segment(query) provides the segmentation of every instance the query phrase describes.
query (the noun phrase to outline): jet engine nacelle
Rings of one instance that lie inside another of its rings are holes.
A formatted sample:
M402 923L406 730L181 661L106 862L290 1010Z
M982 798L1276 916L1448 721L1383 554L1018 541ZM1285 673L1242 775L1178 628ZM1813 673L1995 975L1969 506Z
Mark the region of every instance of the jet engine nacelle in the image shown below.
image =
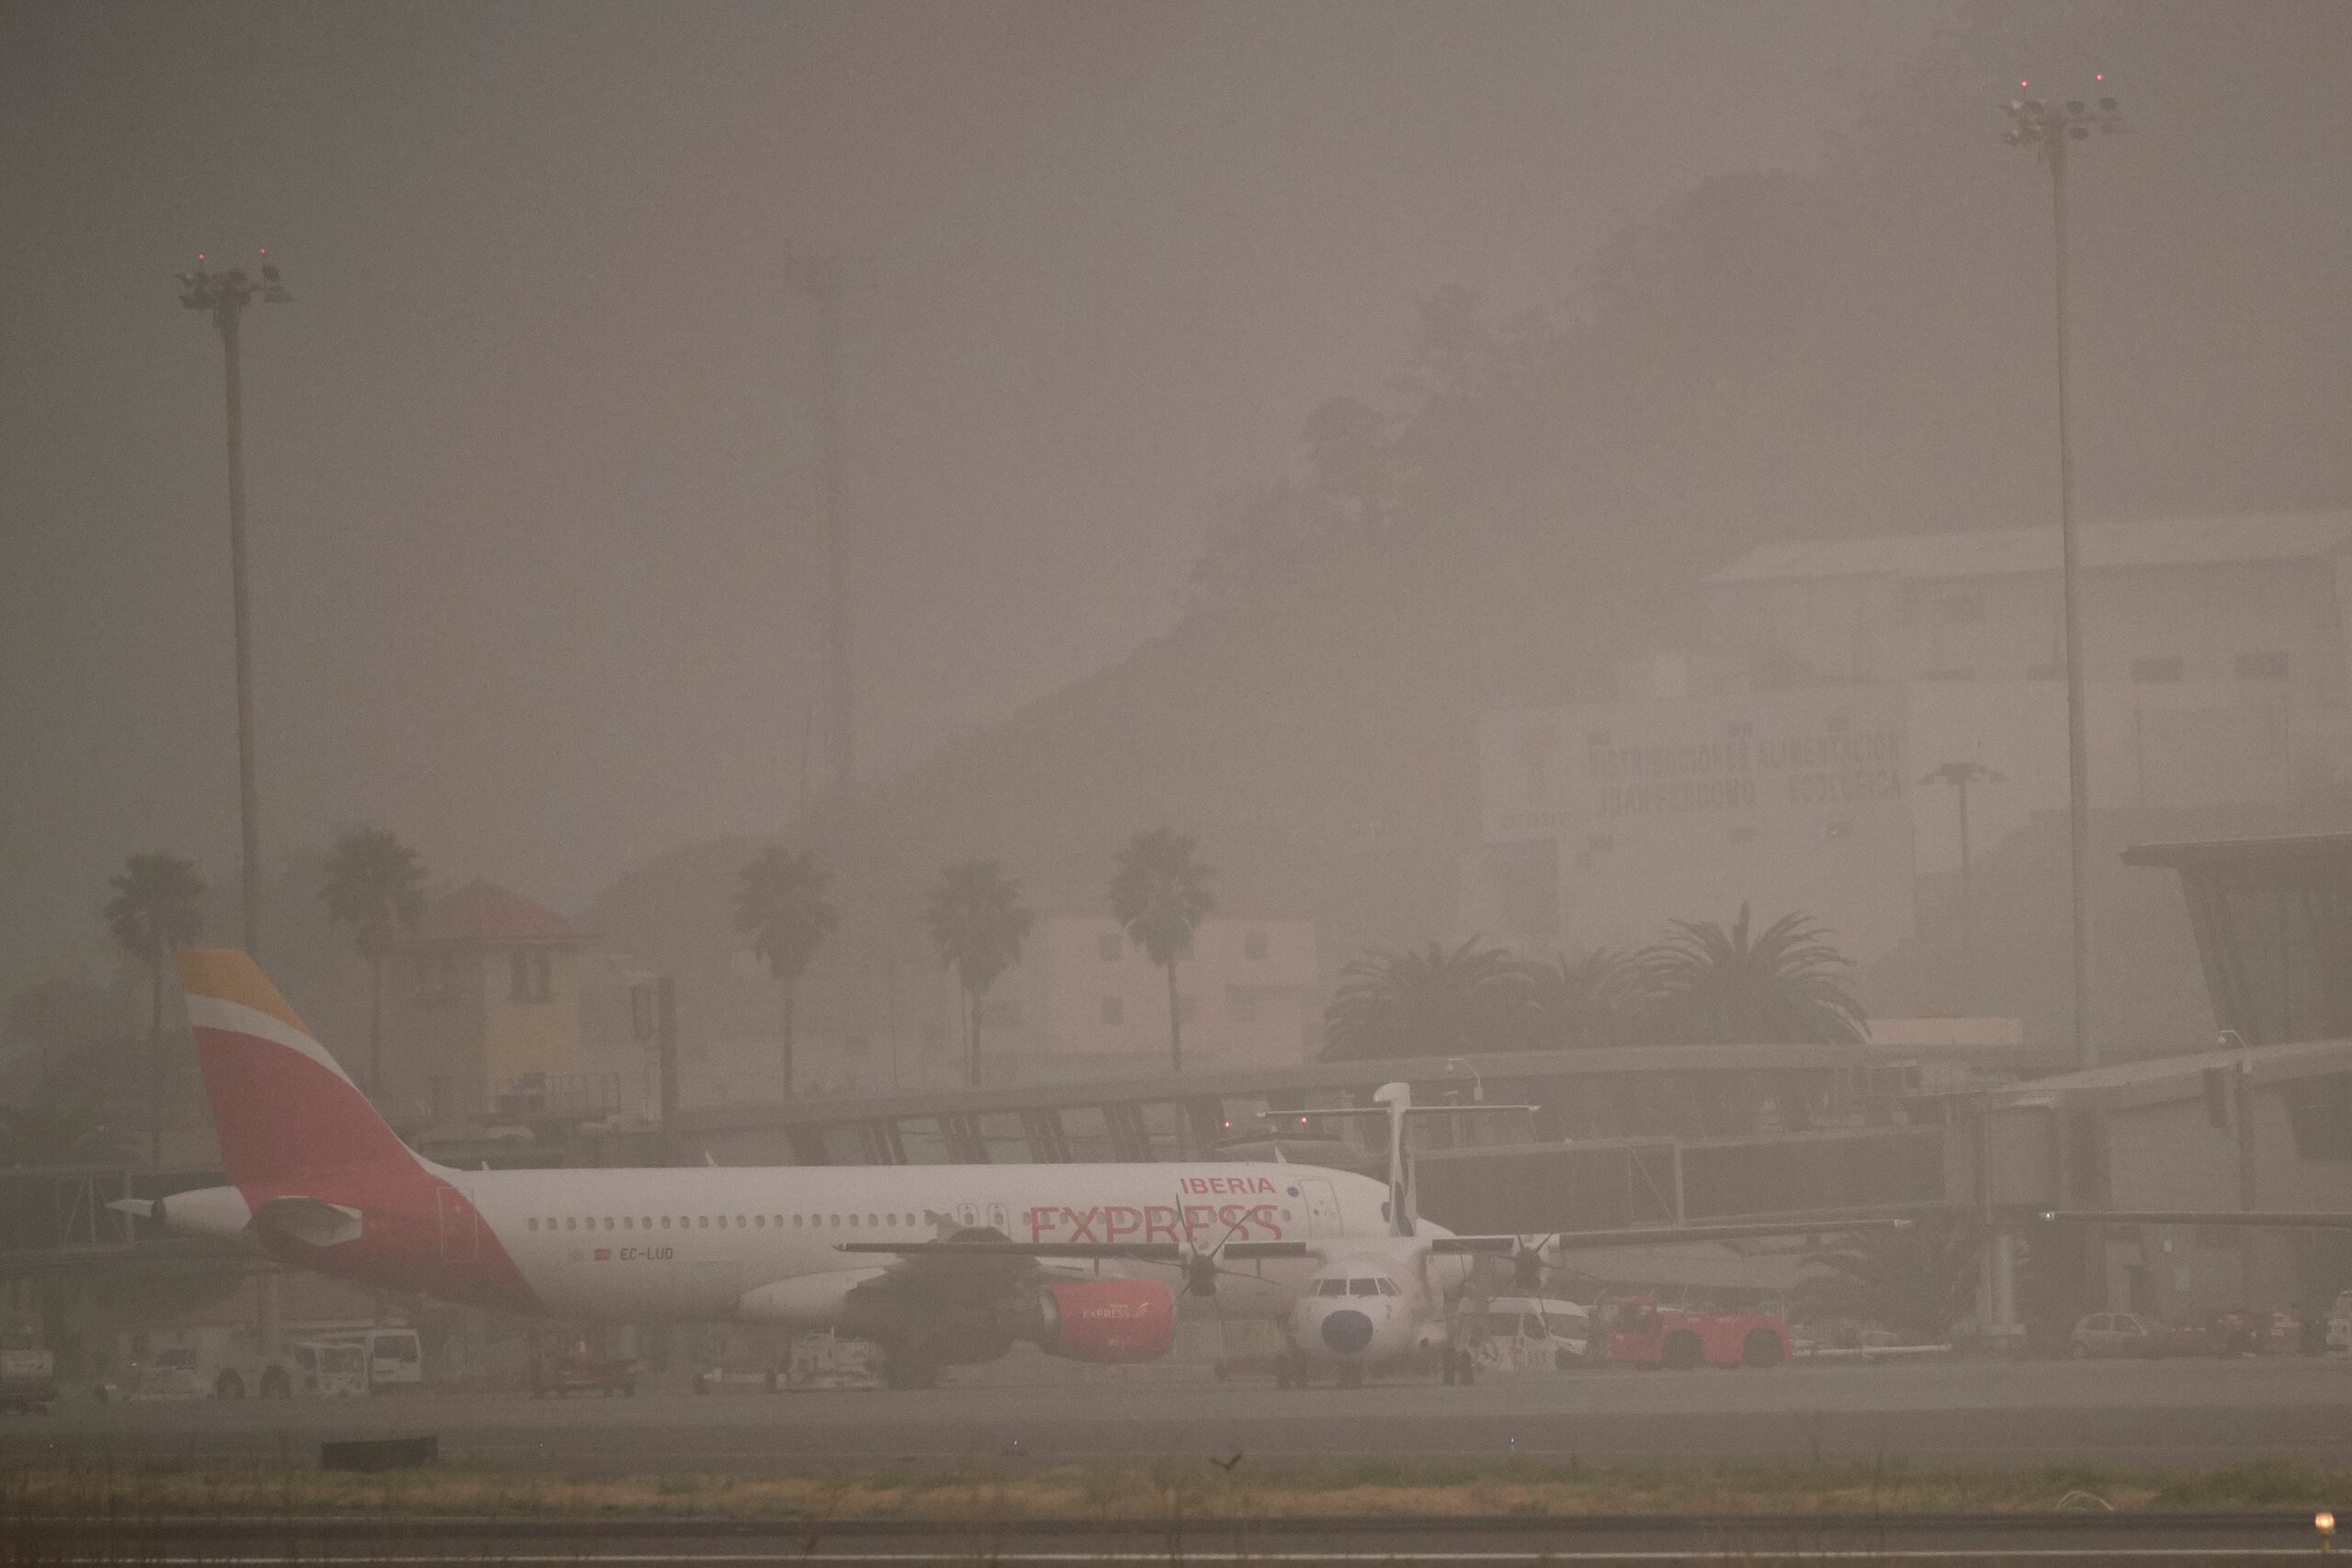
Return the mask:
M1067 1359L1097 1363L1128 1363L1156 1360L1166 1354L1174 1339L1175 1303L1170 1286L1158 1280L1106 1279L1049 1284L1041 1293L1042 1330L1036 1342L1046 1353Z

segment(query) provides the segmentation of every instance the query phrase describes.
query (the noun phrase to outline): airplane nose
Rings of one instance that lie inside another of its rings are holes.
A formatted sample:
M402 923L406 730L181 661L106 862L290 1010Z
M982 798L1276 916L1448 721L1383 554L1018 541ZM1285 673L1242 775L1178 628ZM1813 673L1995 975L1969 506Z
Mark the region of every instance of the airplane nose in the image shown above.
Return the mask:
M1331 1350L1344 1354L1360 1353L1369 1345L1374 1336L1374 1325L1369 1316L1361 1311L1343 1309L1329 1314L1324 1320L1320 1330L1323 1340Z

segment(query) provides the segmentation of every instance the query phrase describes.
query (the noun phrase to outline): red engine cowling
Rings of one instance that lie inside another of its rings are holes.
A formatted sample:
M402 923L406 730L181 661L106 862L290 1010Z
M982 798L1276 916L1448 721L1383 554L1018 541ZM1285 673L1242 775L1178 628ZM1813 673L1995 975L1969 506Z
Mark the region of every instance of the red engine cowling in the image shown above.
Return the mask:
M1041 1299L1046 1329L1038 1341L1046 1354L1096 1363L1134 1363L1158 1359L1169 1350L1174 1338L1175 1304L1170 1286L1159 1280L1107 1279L1047 1285Z

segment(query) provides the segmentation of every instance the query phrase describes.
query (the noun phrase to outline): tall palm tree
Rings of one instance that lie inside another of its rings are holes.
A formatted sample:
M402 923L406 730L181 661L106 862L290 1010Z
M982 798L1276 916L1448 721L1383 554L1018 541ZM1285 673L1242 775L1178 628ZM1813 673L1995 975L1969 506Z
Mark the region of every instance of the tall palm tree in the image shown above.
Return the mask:
M1474 936L1450 949L1438 942L1399 953L1376 949L1350 962L1326 1015L1326 1058L1356 1059L1473 1055L1516 1049L1529 1039L1524 1014L1531 990L1527 975L1508 952Z
M1182 1039L1176 964L1190 953L1194 931L1201 920L1216 911L1216 902L1207 885L1215 871L1195 857L1195 839L1163 827L1135 833L1119 852L1110 887L1111 908L1127 934L1167 976L1172 1071L1182 1071Z
M174 950L198 941L202 926L200 901L207 889L192 861L158 851L130 855L123 872L109 879L116 894L103 908L107 924L116 944L146 969L150 980L151 1015L148 1045L148 1135L150 1167L160 1165L163 1068L162 1064L163 1010L165 968Z
M1854 1232L1842 1247L1812 1254L1798 1290L1807 1313L1883 1325L1920 1344L1943 1340L1972 1308L1984 1235L1973 1216L1944 1213L1918 1216L1906 1229Z
M1597 948L1576 956L1556 953L1551 961L1529 964L1523 970L1528 985L1526 1014L1533 1045L1542 1049L1580 1048L1623 1043L1634 1032L1639 1004L1637 979L1633 963L1624 953Z
M1858 1043L1866 1038L1863 1010L1842 978L1850 962L1825 940L1825 928L1801 913L1786 914L1752 935L1749 906L1743 902L1734 926L1683 920L1670 921L1669 933L1641 954L1637 962L1646 1026L1656 1038L1674 1043L1713 1044L1787 1043ZM1806 1073L1792 1071L1776 1074L1771 1089L1785 1127L1797 1132L1809 1123L1814 1089ZM1738 1113L1718 1104L1718 1114L1736 1121L1755 1111L1752 1104Z
M1658 1026L1678 1042L1690 1043L1852 1043L1865 1039L1864 1011L1842 978L1851 963L1825 939L1826 930L1805 914L1790 913L1752 935L1749 907L1744 903L1731 929L1713 922L1672 920L1668 935L1643 953L1636 962L1645 1002L1656 1010Z
M385 962L398 931L414 928L423 916L425 873L417 851L404 844L389 829L359 828L344 832L332 846L323 871L320 896L333 923L351 930L356 949L369 965L369 1029L368 1085L370 1095L382 1093L381 1055L382 996Z
M965 1003L967 1084L976 1088L979 1080L980 1003L996 980L1019 959L1023 945L1034 924L1034 913L1020 903L1021 884L1005 876L998 862L975 858L946 866L933 889L924 919L946 965L956 970Z
M763 962L781 988L783 1097L793 1098L797 987L815 954L838 922L837 909L823 897L830 873L819 868L810 851L789 852L773 843L740 871L734 926L751 938L753 953Z

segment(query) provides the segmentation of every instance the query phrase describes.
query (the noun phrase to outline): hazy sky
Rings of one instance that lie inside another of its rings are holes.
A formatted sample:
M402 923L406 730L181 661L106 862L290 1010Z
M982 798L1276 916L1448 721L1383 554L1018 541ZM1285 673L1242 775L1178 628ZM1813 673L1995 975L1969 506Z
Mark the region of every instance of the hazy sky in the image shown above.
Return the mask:
M775 826L795 801L816 646L810 355L780 260L797 243L861 258L848 355L856 626L868 771L1111 661L1172 617L1220 491L1292 461L1299 422L1323 396L1374 389L1403 351L1415 296L1459 281L1510 304L1555 295L1589 246L1711 170L1802 164L1943 13L1883 0L1423 6L1283 5L13 6L0 12L0 209L7 211L0 381L0 986L95 943L104 876L130 851L169 847L232 884L236 827L219 343L175 298L174 271L269 246L300 301L249 320L246 394L265 836L269 853L362 818L399 829L443 878L480 874L574 905L634 858L684 840Z

